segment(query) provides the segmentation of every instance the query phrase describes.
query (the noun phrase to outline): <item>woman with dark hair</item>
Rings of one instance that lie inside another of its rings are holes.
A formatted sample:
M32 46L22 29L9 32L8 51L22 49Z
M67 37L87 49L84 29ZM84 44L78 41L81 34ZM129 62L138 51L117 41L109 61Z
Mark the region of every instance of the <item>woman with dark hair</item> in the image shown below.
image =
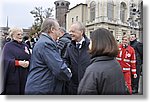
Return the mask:
M88 66L84 75L84 76L80 82L78 89L78 94L83 94L83 95L87 94L92 95L98 95L96 94L103 95L122 95L126 94L126 88L124 78L121 67L115 58L117 56L118 52L118 47L117 42L116 42L114 37L108 30L103 28L98 28L100 29L95 30L91 35L90 52L92 56L91 65Z

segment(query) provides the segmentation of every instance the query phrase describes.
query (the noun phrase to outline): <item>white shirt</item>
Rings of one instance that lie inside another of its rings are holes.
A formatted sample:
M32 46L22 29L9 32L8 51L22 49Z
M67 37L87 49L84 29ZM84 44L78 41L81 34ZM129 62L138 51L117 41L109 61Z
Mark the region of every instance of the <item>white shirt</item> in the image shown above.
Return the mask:
M85 38L83 37L80 42L76 42L76 44L80 44L79 49L82 47L82 44L85 40Z

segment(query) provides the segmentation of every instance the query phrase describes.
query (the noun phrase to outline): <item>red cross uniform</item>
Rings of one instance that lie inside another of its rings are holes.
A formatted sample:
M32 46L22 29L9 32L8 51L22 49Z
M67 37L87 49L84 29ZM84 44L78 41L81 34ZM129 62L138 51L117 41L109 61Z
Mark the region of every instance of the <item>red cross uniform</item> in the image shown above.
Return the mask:
M125 49L122 44L120 45L119 46L119 52L117 58L117 59L120 64L122 68L123 74L124 72L124 77L128 88L131 94L132 94L131 81L131 73L132 75L136 74L136 60L135 53L134 49L130 46L127 46Z

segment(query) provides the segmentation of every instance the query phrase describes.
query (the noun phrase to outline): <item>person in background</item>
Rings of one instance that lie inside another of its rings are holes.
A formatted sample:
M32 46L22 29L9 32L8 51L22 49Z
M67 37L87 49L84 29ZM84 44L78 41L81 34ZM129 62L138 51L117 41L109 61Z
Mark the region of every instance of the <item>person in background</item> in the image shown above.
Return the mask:
M0 39L1 45L0 43L1 47L1 51L6 43L11 41L11 39L7 33L5 33L1 32L1 33L0 37L1 35Z
M31 39L31 44L32 50L35 44L38 40L38 34L37 33L33 35Z
M133 48L129 45L130 41L130 37L127 35L123 35L122 40L122 44L119 45L119 52L117 58L117 59L120 64L121 65L125 80L130 93L131 95L132 93L131 80L131 76L132 74L134 79L135 78L137 77L136 70L136 61L135 52L134 48Z
M23 30L20 28L15 27L10 29L9 30L9 36L11 37L12 41L9 42L5 44L5 45L2 52L3 76L4 80L3 85L3 93L1 94L8 95L23 95L24 93L25 86L28 73L30 61L30 57L31 55L29 49L29 47L24 43L23 42Z
M61 27L60 28L60 34L59 38L57 42L57 46L60 50L60 53L62 57L63 58L66 52L66 48L68 47L71 42L71 35L70 37L69 33L66 32L65 28Z
M81 81L80 82L78 89L78 94L83 95L123 95L127 94L126 89L124 77L120 64L118 62L115 57L117 56L118 52L118 46L116 41L114 37L107 29L103 28L100 28L96 30L91 34L90 53L92 56L91 63L87 68L85 73Z
M59 53L59 49L57 48L56 41L58 37L60 32L58 23L55 19L49 18L48 18L42 23L41 30L41 34L33 49L32 53L31 58L30 68L25 89L25 94L30 95L59 95L63 94L64 88L63 90L64 84L65 82L70 80L72 74L70 70L64 62L61 57Z
M141 70L143 62L143 44L141 42L137 41L136 34L131 34L130 37L130 45L134 48L136 57L136 68L137 78L133 78L132 76L132 92L133 94L138 93L139 84L139 80L142 68Z
M0 32L0 52L2 50L5 44L5 36L3 32Z
M90 40L86 37L85 33L85 29L84 25L80 22L76 22L72 24L70 28L69 33L70 34L72 39L71 43L67 48L66 55L65 53L64 59L69 68L71 69L72 73L72 77L69 83L68 88L68 94L75 95L77 94L77 90L79 83L83 76L86 69L90 63L90 55L88 51L89 49Z
M27 35L23 37L23 41L28 45L30 49L32 49L31 46L29 39L29 35L28 37Z

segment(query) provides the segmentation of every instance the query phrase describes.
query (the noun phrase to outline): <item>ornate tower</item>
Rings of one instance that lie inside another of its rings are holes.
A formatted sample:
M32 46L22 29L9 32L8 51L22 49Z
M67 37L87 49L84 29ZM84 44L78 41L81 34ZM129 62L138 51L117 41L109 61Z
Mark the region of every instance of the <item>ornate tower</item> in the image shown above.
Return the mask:
M57 19L59 24L61 25L59 26L66 28L66 12L67 12L69 8L70 2L63 0L58 0L54 2L56 9L56 19Z

